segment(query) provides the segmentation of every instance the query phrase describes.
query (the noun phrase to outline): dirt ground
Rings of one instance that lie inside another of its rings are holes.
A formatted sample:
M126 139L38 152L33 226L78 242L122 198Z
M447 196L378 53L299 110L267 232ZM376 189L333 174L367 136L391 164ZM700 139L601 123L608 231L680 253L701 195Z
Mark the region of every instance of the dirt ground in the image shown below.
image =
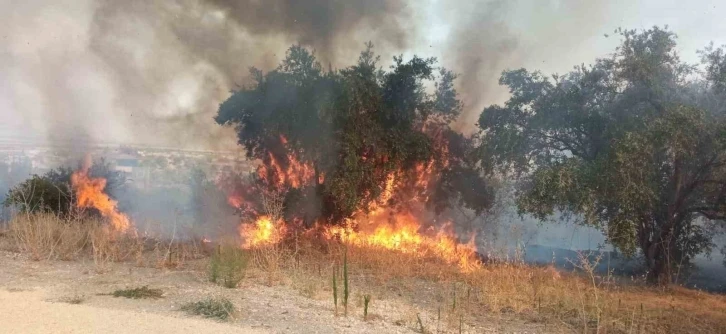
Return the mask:
M371 320L363 321L361 307L352 306L348 317L334 315L332 301L324 289L313 295L305 295L298 290L286 285L265 286L248 278L238 289L228 289L209 283L204 274L202 261L197 268L174 270L138 267L131 264L113 263L100 270L90 261L30 261L18 253L3 251L0 255L0 313L0 333L140 333L144 332L167 333L354 333L420 333L417 315L421 317L427 332L437 333L434 314L429 310L422 310L396 299L374 300L371 306ZM238 316L226 323L188 315L180 310L182 304L222 295L233 302L238 310ZM467 324L466 333L524 333L561 332L561 330L519 320L499 317L485 323ZM141 287L163 289L164 298L155 300L115 298L107 294L119 289ZM81 300L80 304L69 304L70 299Z

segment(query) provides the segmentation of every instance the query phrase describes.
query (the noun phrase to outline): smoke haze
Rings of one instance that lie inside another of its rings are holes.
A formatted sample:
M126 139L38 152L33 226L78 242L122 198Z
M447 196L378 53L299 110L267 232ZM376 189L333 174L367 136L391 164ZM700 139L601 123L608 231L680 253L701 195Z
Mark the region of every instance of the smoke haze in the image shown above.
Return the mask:
M505 100L508 92L497 85L500 72L507 68L532 67L546 71L562 71L610 51L618 40L602 36L618 27L643 28L656 24L671 24L689 52L701 48L726 28L719 18L723 10L716 1L702 0L686 4L648 0L636 2L626 1L527 0L427 1L244 0L112 1L108 0L16 1L4 0L0 2L0 120L0 137L29 137L50 142L56 141L131 143L191 149L229 150L237 147L234 132L216 125L212 119L220 102L229 96L229 91L248 82L248 66L271 69L281 60L287 47L295 42L315 49L322 63L338 69L354 62L365 41L373 41L386 63L394 54L438 56L442 65L461 74L457 85L467 106L456 128L470 133L483 106Z

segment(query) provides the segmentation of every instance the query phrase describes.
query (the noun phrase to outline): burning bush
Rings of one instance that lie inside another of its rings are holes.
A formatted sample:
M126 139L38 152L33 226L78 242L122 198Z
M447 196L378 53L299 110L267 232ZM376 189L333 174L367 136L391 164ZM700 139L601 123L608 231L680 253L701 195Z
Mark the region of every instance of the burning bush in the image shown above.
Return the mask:
M77 192L73 190L72 181L74 173L70 168L61 167L57 169L53 169L42 175L35 175L9 190L6 200L2 203L8 207L12 207L22 212L29 213L50 212L64 218L74 211L77 200ZM96 162L87 166L85 170L88 177L94 179L104 180L100 191L107 193L112 193L122 187L125 182L123 174L114 171L105 160L101 159ZM94 215L99 213L91 210Z
M262 230L275 231L278 219L269 217L262 206L259 193L282 193L282 219L288 224L309 227L319 223L344 226L354 232L365 216L378 217L368 221L389 225L391 229L410 229L415 234L427 234L428 227L450 221L441 215L452 205L462 205L480 213L491 205L493 195L471 159L472 141L453 131L448 125L461 111L462 105L453 86L456 75L444 69L436 70L436 59L414 57L408 61L396 56L389 72L383 70L369 43L356 64L345 69L324 71L311 52L299 46L292 46L278 69L266 74L252 68L255 84L235 92L220 107L216 122L236 126L240 142L245 148L249 158L261 162L250 185L237 186L231 193L230 202L256 221L257 227L242 227L243 235ZM440 229L427 236L435 240ZM387 230L372 228L374 234ZM431 93L426 90L427 85L435 88ZM389 236L401 235L397 230Z

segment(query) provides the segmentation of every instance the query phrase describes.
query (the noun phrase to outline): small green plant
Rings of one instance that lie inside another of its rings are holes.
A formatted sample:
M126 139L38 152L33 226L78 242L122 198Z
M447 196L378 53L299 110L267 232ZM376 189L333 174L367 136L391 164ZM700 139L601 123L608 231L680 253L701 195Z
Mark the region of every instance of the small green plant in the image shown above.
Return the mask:
M210 259L209 272L209 278L212 283L218 283L227 288L233 288L237 287L244 277L244 273L248 265L249 259L248 254L243 250L234 246L219 246Z
M334 311L336 316L338 315L338 297L337 276L337 267L335 266L334 265L333 270L332 282L333 288L333 289Z
M364 300L364 320L367 320L368 318L368 310L369 304L371 300L371 295L369 294L367 294L363 296Z
M344 293L343 297L344 313L346 317L348 314L348 310L349 288L348 271L347 256L347 247L344 254L343 265L343 267Z
M145 286L138 288L117 290L110 294L114 297L123 297L133 299L158 299L163 298L163 291L160 289L151 289Z
M188 303L182 306L181 310L193 315L200 315L206 318L215 318L221 320L226 320L234 316L235 312L235 308L232 302L225 298L214 299L213 297L206 300Z

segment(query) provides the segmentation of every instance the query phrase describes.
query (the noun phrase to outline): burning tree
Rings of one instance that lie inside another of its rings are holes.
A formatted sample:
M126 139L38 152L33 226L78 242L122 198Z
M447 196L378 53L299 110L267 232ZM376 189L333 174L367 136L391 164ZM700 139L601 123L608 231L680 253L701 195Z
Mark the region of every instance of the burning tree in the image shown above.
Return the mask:
M488 171L518 172L525 177L518 199L519 210L543 219L558 211L577 214L581 223L600 228L614 246L632 255L639 249L645 259L649 282L665 284L671 281L673 267L687 264L696 254L711 249L712 222L723 222L726 216L726 96L723 89L726 85L726 58L722 50L710 48L703 52L707 75L700 77L694 67L680 61L676 52L674 34L656 27L644 32L622 31L623 43L612 58L598 60L594 65L578 67L571 73L549 80L537 72L529 72L524 69L504 72L499 82L509 87L513 97L502 106L495 105L484 109L479 122L482 131L481 162Z
M307 227L315 223L341 224L358 214L376 212L383 208L390 213L406 211L441 213L454 204L461 204L480 213L491 205L493 195L471 159L472 141L449 128L449 123L461 113L462 105L453 86L456 75L444 69L436 68L436 59L415 57L407 61L397 56L388 72L379 66L380 59L374 54L372 44L368 44L355 65L339 70L323 70L313 53L300 46L291 47L279 67L268 73L252 68L254 83L235 92L220 106L216 121L221 124L234 125L238 131L239 143L245 147L248 157L261 162L254 176L257 189L236 191L233 202L246 205L260 197L255 191L283 193L284 221L302 221Z

